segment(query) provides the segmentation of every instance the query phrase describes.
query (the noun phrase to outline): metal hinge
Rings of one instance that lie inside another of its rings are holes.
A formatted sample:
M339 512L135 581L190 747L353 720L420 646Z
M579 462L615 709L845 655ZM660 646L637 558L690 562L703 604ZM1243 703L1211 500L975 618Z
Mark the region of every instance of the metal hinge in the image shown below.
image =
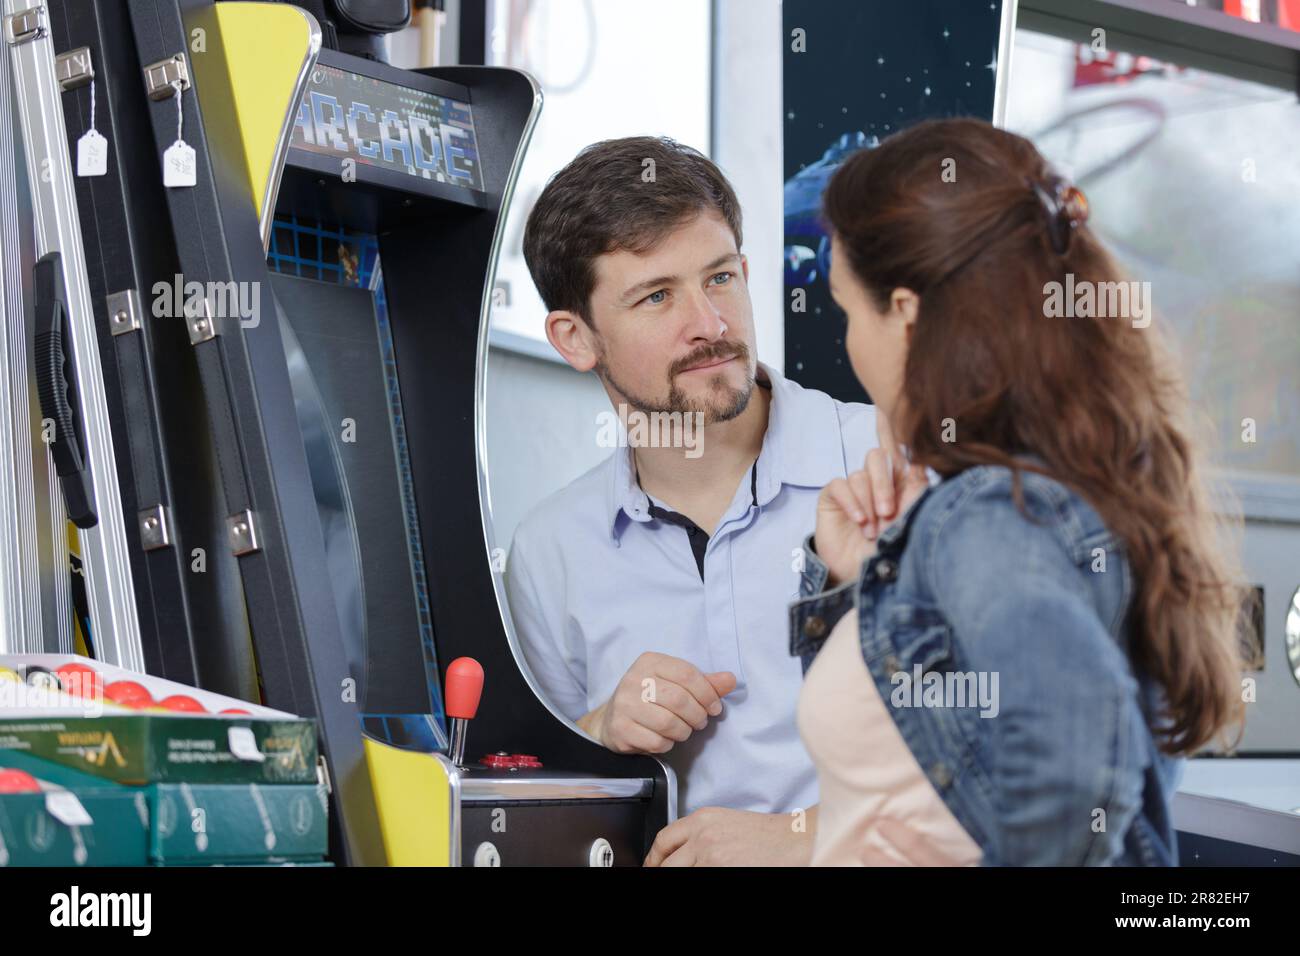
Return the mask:
M160 504L140 511L138 515L142 549L146 551L150 551L169 546L171 542L170 526L168 512L165 506Z
M239 556L259 551L261 547L259 526L254 514L251 510L246 509L227 518L228 542L234 555Z
M186 324L191 344L197 345L215 338L219 333L217 322L212 313L208 298L202 297L193 307L188 300L184 307Z
M5 17L5 34L8 44L15 45L37 39L46 35L45 10L44 6L36 6L24 11Z
M115 336L142 329L141 306L137 289L128 289L109 294L106 299L111 334Z
M144 67L144 74L148 96L153 100L164 100L175 96L174 84L179 83L182 92L190 88L190 75L185 54L182 52Z
M89 84L95 77L91 52L89 47L84 46L58 55L55 60L55 72L62 91L67 91Z

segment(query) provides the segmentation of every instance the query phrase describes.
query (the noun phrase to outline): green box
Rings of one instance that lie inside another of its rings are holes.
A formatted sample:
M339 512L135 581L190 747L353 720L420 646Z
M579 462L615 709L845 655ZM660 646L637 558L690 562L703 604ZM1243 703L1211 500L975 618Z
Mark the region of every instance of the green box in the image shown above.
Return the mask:
M72 791L94 822L85 826L67 826L46 809L46 793L0 794L0 866L145 866L148 862L149 815L146 795L141 789L120 786L102 778L43 761L25 754L0 751L0 767L25 770L45 784L53 784Z
M328 850L328 804L323 785L206 784L164 783L141 786L121 784L13 750L0 753L0 766L25 770L46 785L52 784L73 792L94 821L93 826L69 828L47 813L44 793L0 795L0 834L9 865L28 866L110 865L115 866L172 865L319 865Z
M283 862L320 860L328 851L328 805L323 785L195 785L183 784L155 784L146 788L149 795L150 820L149 855L154 862L163 864Z
M308 720L157 715L153 714L107 714L97 717L30 717L6 720L0 714L0 754L13 749L120 783L137 784L164 782L316 784L317 742L314 722ZM230 728L248 728L265 760L242 760L231 751Z

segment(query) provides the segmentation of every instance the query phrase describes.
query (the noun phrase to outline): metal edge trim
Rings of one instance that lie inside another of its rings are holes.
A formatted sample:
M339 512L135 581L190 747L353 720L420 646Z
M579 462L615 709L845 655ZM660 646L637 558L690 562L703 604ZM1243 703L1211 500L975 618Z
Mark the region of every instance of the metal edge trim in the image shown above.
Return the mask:
M461 778L462 798L467 801L494 801L506 802L530 800L578 800L648 798L653 795L654 781L649 778L528 778L508 779L502 778L480 779L467 776ZM547 788L544 794L531 793L533 788Z
M475 372L475 438L481 515L483 528L485 553L490 563L495 545L487 453L486 391L487 367L490 345L491 296L505 232L505 223L525 157L540 115L543 101L543 93L535 78L525 71L517 70L525 78L533 91L533 104L507 175L489 252L488 265L481 300ZM493 566L492 579L500 616L512 654L528 686L552 715L579 733L584 733L576 724L554 708L543 694L523 655L508 612L508 602L504 591L503 572L497 572Z
M94 304L90 293L61 94L55 77L53 39L48 31L34 40L10 47L9 64L15 89L25 82L49 83L50 100L41 99L34 105L18 95L19 124L27 157L38 255L57 250L62 255L82 415L82 427L99 520L95 526L77 531L97 648L104 661L135 671L144 671L144 658L122 499L116 468L114 440L107 413L103 367L95 327ZM60 647L72 648L71 596L57 623ZM55 164L48 191L35 187L42 179L34 164L38 153ZM51 493L61 504L53 513L56 518L62 513L62 494L56 490ZM61 540L66 528L56 527L56 540ZM9 0L5 8L12 11L16 0Z
M461 822L462 785L460 770L444 755L436 752L431 755L441 764L447 777L449 786L449 867L460 868L462 859Z
M35 649L29 646L33 634L39 639L46 632L41 620L46 609L41 592L37 503L48 504L32 456L22 456L18 450L32 446L30 388L17 386L27 381L27 336L23 322L14 320L24 314L25 301L22 288L22 231L31 221L19 218L19 163L26 163L18 136L9 120L12 114L12 81L7 48L0 62L0 194L0 526L4 539L0 554L0 653L22 653ZM8 17L0 3L0 15Z
M308 49L301 66L295 89L293 104L286 115L277 144L262 203L260 229L264 252L269 253L274 219L275 207L289 150L298 107L305 92L310 74L318 60L322 44L322 31L319 23L313 15L304 9L298 9L307 22L310 33Z
M1003 0L999 33L992 124L999 128L1005 128L1007 110L1009 101L1012 58L1019 0Z
M533 93L533 105L507 176L489 254L488 266L481 300L476 362L475 391L475 430L481 516L484 536L485 556L491 561L495 545L487 451L486 418L487 364L490 351L491 292L493 288L509 209L528 148L541 112L543 92L535 78L525 70L515 70L528 80ZM594 742L594 738L554 707L544 694L527 663L513 626L504 589L503 573L493 571L492 578L500 619L517 666L533 694L553 716L576 733ZM647 755L656 760L665 776L667 787L667 823L677 820L677 781L674 769L656 755Z

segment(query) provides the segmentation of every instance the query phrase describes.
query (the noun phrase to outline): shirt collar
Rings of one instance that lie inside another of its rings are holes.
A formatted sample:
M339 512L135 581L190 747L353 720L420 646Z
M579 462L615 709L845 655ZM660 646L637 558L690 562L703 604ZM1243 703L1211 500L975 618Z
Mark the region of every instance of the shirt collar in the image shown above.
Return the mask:
M757 465L755 488L758 506L762 507L774 499L784 484L820 488L832 479L847 475L839 415L835 400L824 393L802 387L759 361L756 376L772 385L768 424ZM649 520L649 498L637 483L632 450L624 440L611 456L606 510L612 536L617 537L625 519L644 522Z
M820 488L836 477L844 477L847 473L843 438L838 403L826 393L804 387L760 363L760 374L765 373L772 385L772 399L767 430L759 459L758 498L760 506L772 500L784 484Z
M637 483L631 446L626 443L626 433L620 421L619 427L620 443L611 456L612 466L607 505L611 534L617 536L620 524L620 514L632 520L643 521L649 520L648 510L650 505L648 496Z

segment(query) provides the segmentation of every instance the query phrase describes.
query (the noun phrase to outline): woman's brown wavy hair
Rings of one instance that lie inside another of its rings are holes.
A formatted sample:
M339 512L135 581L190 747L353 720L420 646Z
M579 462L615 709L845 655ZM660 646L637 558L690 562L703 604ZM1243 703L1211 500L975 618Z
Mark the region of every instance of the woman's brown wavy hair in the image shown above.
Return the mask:
M1127 627L1132 665L1163 685L1167 713L1149 716L1161 745L1168 753L1194 752L1240 721L1242 712L1240 623L1244 596L1232 526L1215 515L1188 422L1189 406L1181 380L1154 323L1141 329L1129 317L1071 318L1046 316L1046 285L1073 273L1076 284L1128 281L1086 224L1076 228L1064 256L1052 250L1046 207L1031 184L1049 185L1054 172L1029 140L974 119L925 121L849 158L835 174L824 195L824 215L845 259L882 312L895 288L911 289L920 298L894 431L916 461L947 477L979 464L1003 465L1019 470L1041 471L1081 493L1125 545L1135 584ZM955 441L943 441L945 419L955 422ZM1016 457L1036 454L1045 468Z

